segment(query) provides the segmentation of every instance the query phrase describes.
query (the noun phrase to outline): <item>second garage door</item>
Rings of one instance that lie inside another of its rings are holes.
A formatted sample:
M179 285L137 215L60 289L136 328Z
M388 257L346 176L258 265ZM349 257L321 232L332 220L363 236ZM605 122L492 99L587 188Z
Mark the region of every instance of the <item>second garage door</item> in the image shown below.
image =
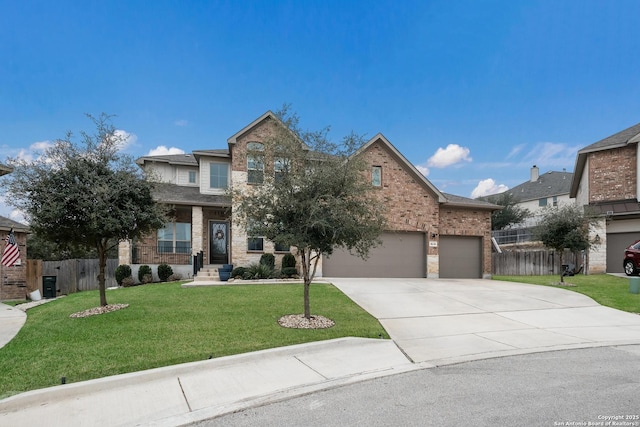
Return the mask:
M634 243L635 241L640 239L640 232L631 232L627 233L607 233L606 252L606 273L623 273L624 250L630 245Z
M439 249L439 278L482 278L482 238L470 236L440 236Z
M331 257L323 259L323 277L385 277L390 278L425 277L426 267L426 245L424 233L401 232L386 232L381 235L383 244L371 250L368 258L364 260L342 249L335 250Z

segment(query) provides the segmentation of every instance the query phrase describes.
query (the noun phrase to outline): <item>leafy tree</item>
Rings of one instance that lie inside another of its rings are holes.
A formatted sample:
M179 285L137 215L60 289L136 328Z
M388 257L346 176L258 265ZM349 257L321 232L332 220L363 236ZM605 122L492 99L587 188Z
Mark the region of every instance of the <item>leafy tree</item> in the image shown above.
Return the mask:
M28 254L29 259L38 259L46 261L56 261L72 259L97 259L98 255L95 248L88 248L71 244L64 245L59 242L51 241L35 233L32 233L27 236L27 245L29 249ZM117 258L117 248L114 247L107 252L107 258Z
M520 223L531 216L530 210L517 206L518 202L512 194L508 192L504 192L496 195L492 195L485 198L486 201L503 207L502 209L493 212L491 218L492 230L501 230L511 225Z
M379 237L385 222L381 204L375 198L366 174L366 165L363 158L357 155L357 149L363 145L363 139L353 134L347 135L339 145L331 142L327 138L328 129L312 132L301 131L298 125L298 116L290 113L285 105L277 114L280 120L275 122L272 137L264 141L263 160L266 170L276 170L275 175L265 174L264 183L244 189L235 189L232 194L236 219L251 235L263 236L280 245L297 247L304 284L304 316L310 319L309 287L315 275L318 262L322 255L331 255L335 247L346 248L363 258L367 258L369 249L379 243Z
M79 143L74 142L73 134L69 132L64 139L58 140L36 160L8 159L14 170L6 184L9 200L25 213L31 229L44 239L55 242L65 247L83 247L88 250L95 249L99 260L99 273L100 305L107 305L105 286L105 271L108 251L116 247L120 240L139 237L161 227L165 222L164 210L152 198L153 184L145 179L130 157L118 152L124 141L121 133L116 132L109 115L103 114L96 118L89 115L96 128L94 135L81 131Z
M559 254L560 264L563 265L563 254L566 249L573 251L579 251L587 249L591 244L589 240L589 230L593 219L586 215L581 208L573 204L566 204L559 207L549 207L544 210L542 217L535 230L535 236L547 247L556 250ZM561 282L564 282L564 277L561 272Z

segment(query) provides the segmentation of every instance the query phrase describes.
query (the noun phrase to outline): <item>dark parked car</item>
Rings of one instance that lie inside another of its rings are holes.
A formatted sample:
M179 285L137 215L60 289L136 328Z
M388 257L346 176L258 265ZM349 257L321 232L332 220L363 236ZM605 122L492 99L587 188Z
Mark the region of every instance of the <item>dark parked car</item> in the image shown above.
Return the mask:
M623 265L625 274L629 276L637 275L640 270L640 239L631 245L626 248L625 251Z

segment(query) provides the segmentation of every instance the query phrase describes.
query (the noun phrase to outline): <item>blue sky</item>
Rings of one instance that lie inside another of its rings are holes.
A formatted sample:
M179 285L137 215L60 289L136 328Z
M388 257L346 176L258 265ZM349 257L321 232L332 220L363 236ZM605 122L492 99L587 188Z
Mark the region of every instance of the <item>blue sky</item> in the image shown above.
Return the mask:
M442 191L468 197L501 191L526 181L534 163L542 172L574 168L576 150L640 122L640 41L637 28L640 0L494 1L160 1L0 1L0 163L10 156L37 156L37 150L69 131L92 130L84 114L115 114L114 125L130 136L126 152L136 157L154 152L225 148L227 138L266 111L290 102L305 128L317 129L330 125L335 140L352 131L371 137L381 132ZM5 206L0 215L13 216Z

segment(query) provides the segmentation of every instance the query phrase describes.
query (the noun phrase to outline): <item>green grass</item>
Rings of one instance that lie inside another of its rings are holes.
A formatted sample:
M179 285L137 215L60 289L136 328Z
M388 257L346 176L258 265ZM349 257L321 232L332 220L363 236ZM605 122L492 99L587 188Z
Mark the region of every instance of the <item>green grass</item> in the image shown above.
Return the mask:
M596 275L580 275L569 277L565 277L565 282L576 286L567 286L562 288L581 293L590 297L600 304L606 306L629 312L640 313L640 294L633 294L629 292L629 279L605 274L598 274ZM508 281L558 287L560 277L557 275L546 275L544 276L493 276L494 280Z
M70 314L98 306L99 298L97 291L77 293L28 310L27 322L15 338L0 350L0 398L26 391L60 384L61 377L65 376L68 383L159 367L264 349L349 336L376 338L389 336L378 321L354 303L333 285L313 284L310 289L312 314L324 315L337 323L332 328L317 330L287 329L278 325L277 321L282 315L303 313L303 285L287 284L215 286L183 289L179 283L149 285L107 291L108 304L125 303L130 307L113 312L84 318L69 318Z

